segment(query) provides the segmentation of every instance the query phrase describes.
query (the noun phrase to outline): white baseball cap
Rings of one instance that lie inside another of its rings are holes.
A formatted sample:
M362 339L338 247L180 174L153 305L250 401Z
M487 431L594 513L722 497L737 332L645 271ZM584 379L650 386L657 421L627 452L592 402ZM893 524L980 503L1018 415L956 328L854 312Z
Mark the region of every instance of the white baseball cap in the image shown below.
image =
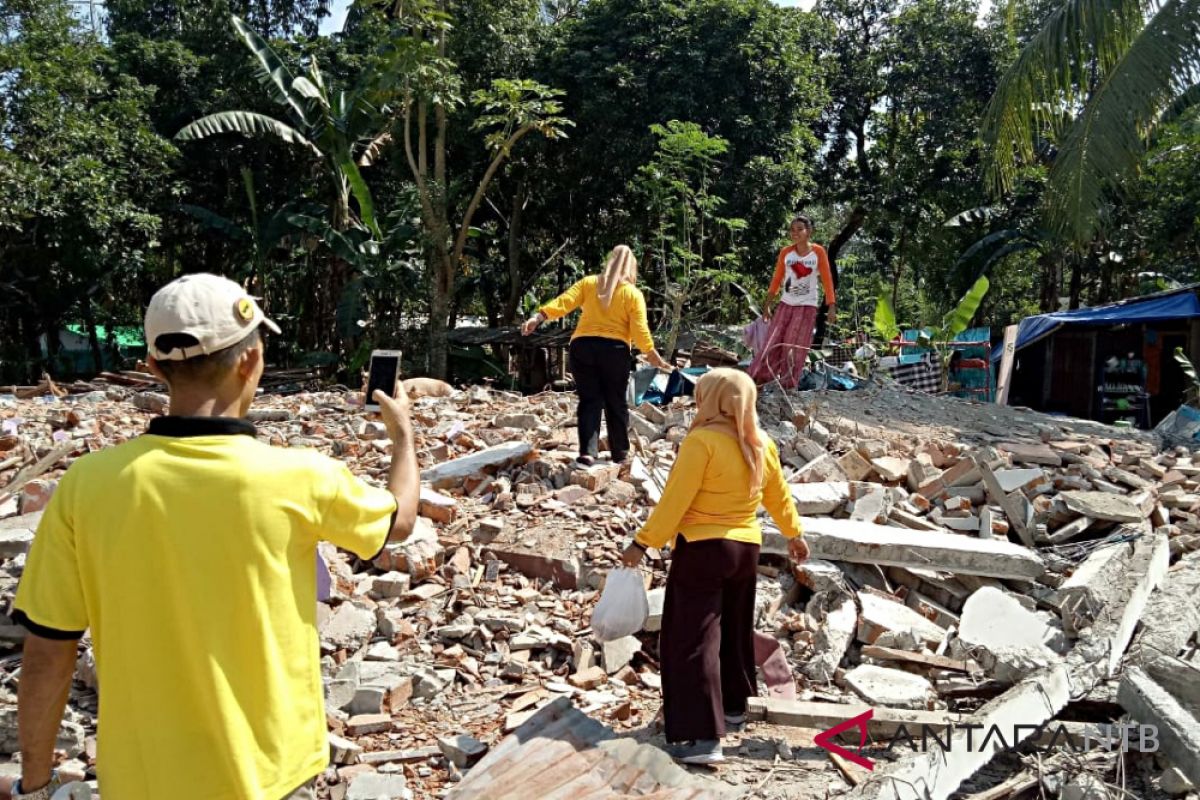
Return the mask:
M149 354L157 360L182 360L219 351L238 343L261 325L278 334L282 331L275 322L267 318L255 299L236 283L226 278L211 274L201 273L183 276L163 287L154 294L146 311L144 325ZM156 346L157 338L169 334L187 334L199 341L197 346L160 351Z

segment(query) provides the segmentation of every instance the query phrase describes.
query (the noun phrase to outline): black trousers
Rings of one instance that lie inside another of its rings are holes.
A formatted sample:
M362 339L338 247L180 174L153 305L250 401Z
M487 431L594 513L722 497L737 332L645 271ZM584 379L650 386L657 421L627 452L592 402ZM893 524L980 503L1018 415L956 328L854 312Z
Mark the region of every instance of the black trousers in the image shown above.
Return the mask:
M724 713L734 715L746 712L747 698L757 694L757 678L754 654L754 613L759 545L721 539L689 542L679 535L672 552L660 637L660 648L666 741L671 742L720 739L726 731Z
M569 365L574 378L579 399L577 414L580 456L598 456L602 410L607 422L608 440L614 459L624 458L629 450L629 413L626 401L626 396L632 360L630 346L617 340L598 337L579 337L570 342Z

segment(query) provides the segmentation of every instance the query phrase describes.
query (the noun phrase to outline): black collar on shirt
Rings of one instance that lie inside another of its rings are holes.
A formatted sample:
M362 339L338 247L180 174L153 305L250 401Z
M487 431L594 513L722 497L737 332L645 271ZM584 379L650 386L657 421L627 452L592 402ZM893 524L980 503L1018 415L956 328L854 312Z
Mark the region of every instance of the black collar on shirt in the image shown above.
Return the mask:
M223 435L242 435L257 436L255 426L247 420L241 418L188 416L162 416L151 419L147 432L152 435L172 437L189 437Z

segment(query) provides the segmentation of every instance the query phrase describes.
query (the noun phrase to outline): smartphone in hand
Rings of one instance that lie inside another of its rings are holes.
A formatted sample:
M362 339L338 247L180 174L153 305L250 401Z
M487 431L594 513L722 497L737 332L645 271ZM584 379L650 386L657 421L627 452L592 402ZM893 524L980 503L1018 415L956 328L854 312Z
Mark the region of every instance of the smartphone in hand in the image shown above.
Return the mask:
M379 405L373 399L374 391L381 390L389 396L394 396L396 383L400 374L400 368L401 350L374 350L371 355L364 406L366 410L376 412L380 410Z

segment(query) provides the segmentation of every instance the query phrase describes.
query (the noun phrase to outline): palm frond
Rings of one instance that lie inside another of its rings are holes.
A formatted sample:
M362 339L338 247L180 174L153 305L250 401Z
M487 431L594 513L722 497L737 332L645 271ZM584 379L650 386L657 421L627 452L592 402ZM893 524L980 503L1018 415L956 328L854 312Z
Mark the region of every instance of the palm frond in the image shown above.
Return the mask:
M231 23L236 33L250 51L260 66L259 81L270 93L273 100L291 108L303 125L307 127L310 123L305 112L302 100L293 93L294 77L284 62L263 39L238 16L231 14Z
M319 148L293 127L271 117L253 112L241 111L228 111L208 115L187 125L175 135L175 139L182 141L193 141L225 133L239 133L249 136L271 135L291 144L295 144L306 148L319 157L323 155Z
M1045 131L1060 133L1087 96L1094 70L1106 75L1120 59L1144 25L1144 0L1067 0L1054 12L1001 79L984 113L981 125L981 136L988 159L987 177L995 192L1005 192L1011 187L1021 164L1033 160L1036 138Z
M999 215L1002 211L1001 207L989 205L970 208L952 216L942 223L944 227L962 227L985 222Z
M968 292L964 295L956 307L944 316L939 334L942 341L951 341L968 328L990 287L990 281L985 277L979 277Z
M956 268L973 260L982 253L989 252L1012 241L1025 239L1026 235L1023 231L1016 229L1003 229L992 233L985 236L974 243L960 255L955 264Z
M992 266L1002 261L1010 255L1019 252L1038 249L1038 245L1030 240L1016 240L1008 243L988 255L976 270L974 275L976 279L983 277L989 272Z
M1157 121L1157 126L1167 125L1177 121L1186 114L1200 104L1200 83L1194 83L1183 92L1162 112Z
M901 332L887 288L883 286L878 297L873 318L873 327L878 336L884 341L889 342L899 337Z
M1090 241L1100 225L1099 216L1109 191L1119 187L1122 179L1134 171L1144 155L1148 133L1165 108L1190 88L1200 61L1200 0L1168 0L1106 73L1062 143L1049 176L1049 217L1052 227L1080 244Z

